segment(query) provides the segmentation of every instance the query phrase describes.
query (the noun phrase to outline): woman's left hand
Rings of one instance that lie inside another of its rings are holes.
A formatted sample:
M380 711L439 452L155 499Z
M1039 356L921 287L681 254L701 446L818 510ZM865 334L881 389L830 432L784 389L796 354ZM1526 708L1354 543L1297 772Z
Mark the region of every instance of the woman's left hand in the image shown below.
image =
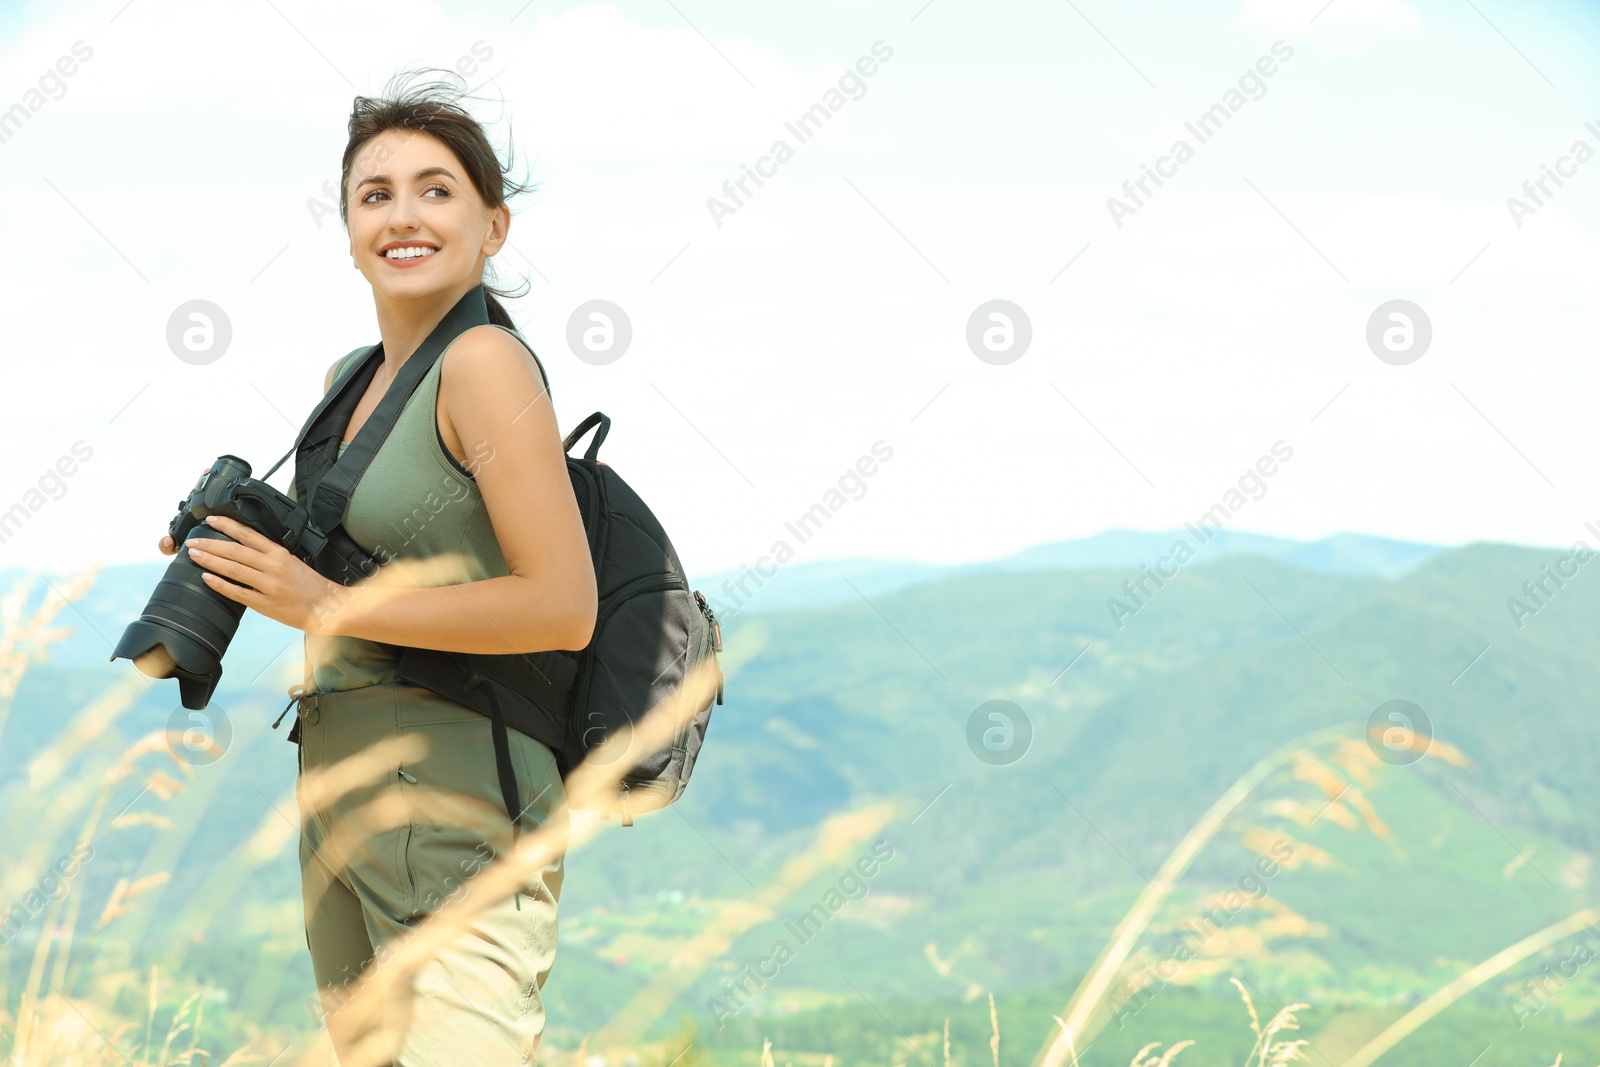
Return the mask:
M213 514L207 520L213 528L233 539L201 538L185 542L192 560L202 568L202 577L209 588L276 621L317 636L330 633L329 622L342 587L319 573L283 547L245 524L234 519Z

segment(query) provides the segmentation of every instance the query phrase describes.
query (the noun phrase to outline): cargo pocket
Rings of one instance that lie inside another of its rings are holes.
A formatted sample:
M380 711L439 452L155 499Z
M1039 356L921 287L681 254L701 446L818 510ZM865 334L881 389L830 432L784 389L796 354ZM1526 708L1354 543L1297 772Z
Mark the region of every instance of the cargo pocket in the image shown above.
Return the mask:
M470 709L455 705L405 708L403 699L396 726L399 733L424 738L428 752L398 767L399 788L408 808L408 827L403 839L400 865L415 916L430 914L462 894L469 879L510 846L510 827L498 789L490 720Z

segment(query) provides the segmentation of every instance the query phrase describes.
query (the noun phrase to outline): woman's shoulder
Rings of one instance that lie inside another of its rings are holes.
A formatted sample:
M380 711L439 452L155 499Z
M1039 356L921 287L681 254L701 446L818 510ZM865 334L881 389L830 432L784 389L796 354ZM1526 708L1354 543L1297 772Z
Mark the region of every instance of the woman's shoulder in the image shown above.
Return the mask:
M533 360L546 394L550 393L549 380L541 362L526 339L516 329L491 323L473 327L466 331L449 346L431 370L438 372L452 353L457 353L450 361L453 366L463 363L498 363L505 367L505 361L516 362L528 357ZM460 340L467 340L467 345L460 344Z

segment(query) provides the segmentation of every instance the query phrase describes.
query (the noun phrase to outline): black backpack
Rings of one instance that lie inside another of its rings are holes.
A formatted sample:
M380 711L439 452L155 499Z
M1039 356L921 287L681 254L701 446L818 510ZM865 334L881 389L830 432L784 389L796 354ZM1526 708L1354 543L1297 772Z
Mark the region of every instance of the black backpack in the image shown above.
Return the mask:
M565 459L588 541L600 600L591 642L581 651L552 650L528 654L476 654L397 646L399 681L421 686L492 718L498 777L515 836L520 829L518 795L505 732L509 725L551 748L563 780L607 739L630 726L680 685L689 672L722 650L720 627L708 602L689 583L671 541L649 508L613 467L596 459L611 419L595 411L563 439L565 453L592 427L599 427L583 456ZM379 562L342 530L352 492L428 369L460 332L489 321L481 284L463 296L408 360L341 457L338 447L354 409L382 362L381 342L349 366L309 416L294 447L263 478L294 454L296 499L329 537L328 546L308 563L324 575L347 586L376 570ZM588 805L607 817L618 813L629 826L635 813L662 808L682 796L702 745L713 705L723 704L722 674L718 665L716 696L693 710L670 746L653 752L603 753L606 759L634 758L615 793ZM549 380L535 356L548 395ZM289 738L298 741L298 720Z

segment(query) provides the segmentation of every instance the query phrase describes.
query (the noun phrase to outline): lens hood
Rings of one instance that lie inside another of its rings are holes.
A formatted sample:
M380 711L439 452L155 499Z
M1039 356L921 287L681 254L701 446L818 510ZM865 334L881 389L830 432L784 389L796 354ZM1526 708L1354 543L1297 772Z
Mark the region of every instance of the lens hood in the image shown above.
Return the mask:
M182 704L186 709L203 710L209 703L222 673L220 657L200 639L175 627L171 620L156 620L142 617L127 626L110 659L124 658L131 660L140 672L153 679L178 678Z

